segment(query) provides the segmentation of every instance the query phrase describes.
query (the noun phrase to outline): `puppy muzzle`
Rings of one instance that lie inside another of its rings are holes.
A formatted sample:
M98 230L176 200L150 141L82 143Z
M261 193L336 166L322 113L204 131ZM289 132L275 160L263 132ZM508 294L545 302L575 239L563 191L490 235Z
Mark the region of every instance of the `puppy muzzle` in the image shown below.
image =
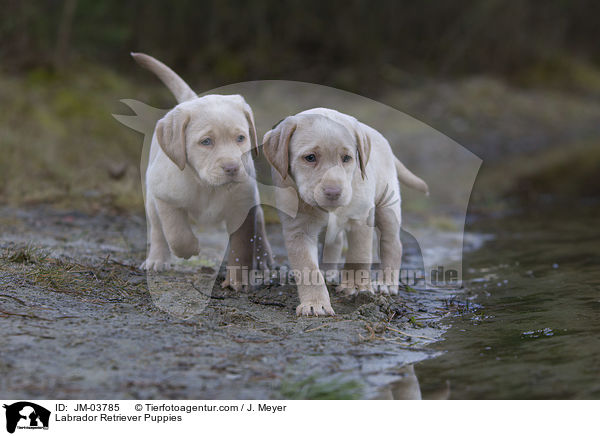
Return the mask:
M348 203L347 198L348 196L344 187L336 184L329 184L318 187L315 193L315 198L319 206L327 210L334 209L339 207L344 206Z

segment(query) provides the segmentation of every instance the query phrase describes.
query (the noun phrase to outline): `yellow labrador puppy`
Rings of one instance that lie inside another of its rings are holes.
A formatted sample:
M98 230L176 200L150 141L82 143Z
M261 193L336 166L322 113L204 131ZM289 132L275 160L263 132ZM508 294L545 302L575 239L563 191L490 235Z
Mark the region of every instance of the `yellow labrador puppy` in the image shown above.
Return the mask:
M350 116L330 109L316 108L286 118L264 136L263 150L272 167L274 183L280 187L295 187L301 199L296 219L280 213L286 246L291 267L296 273L300 304L297 308L297 315L334 315L329 296L318 262L318 235L327 226L322 261L334 264L339 261L344 233L349 245L339 287L349 295L362 291L373 292L370 275L374 226L378 228L380 235L379 241L383 279L376 283L376 290L386 294L397 294L402 253L400 238L401 214L401 200L398 179L407 185L427 193L427 184L408 170L394 155L388 142L379 132ZM279 189L276 198L278 209L294 199Z
M194 231L198 227L207 228L225 226L230 236L229 266L254 268L253 262L259 267L269 267L271 262L271 250L265 233L263 213L260 206L254 166L249 150L257 148L255 125L251 109L241 95L208 95L199 98L179 76L159 61L145 54L133 53L134 59L141 65L156 74L174 94L179 104L158 121L152 140L146 177L146 203L150 240L148 255L141 268L148 270L161 270L169 265L171 254L181 258L188 258L199 253L199 241ZM241 289L241 281L229 276L223 285ZM258 263L254 253L261 253Z

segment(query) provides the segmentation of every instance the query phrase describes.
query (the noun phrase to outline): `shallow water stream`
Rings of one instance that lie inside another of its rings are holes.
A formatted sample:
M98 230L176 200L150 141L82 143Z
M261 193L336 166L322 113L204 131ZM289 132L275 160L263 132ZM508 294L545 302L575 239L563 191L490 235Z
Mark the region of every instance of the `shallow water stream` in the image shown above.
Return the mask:
M449 399L600 399L600 229L599 225L600 208L596 206L575 209L559 208L516 215L498 220L481 220L470 227L496 235L480 249L465 256L464 264L466 273L465 293L456 297L469 300L470 306L461 313L448 319L451 326L442 341L431 347L446 352L441 356L414 366L424 398L449 384Z

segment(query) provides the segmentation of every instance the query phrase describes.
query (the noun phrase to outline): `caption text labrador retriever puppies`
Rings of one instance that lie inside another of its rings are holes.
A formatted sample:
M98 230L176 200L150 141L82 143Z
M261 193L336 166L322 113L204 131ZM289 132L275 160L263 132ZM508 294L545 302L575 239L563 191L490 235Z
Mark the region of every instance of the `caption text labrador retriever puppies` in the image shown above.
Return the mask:
M380 231L379 245L381 256L381 270L385 272L382 279L375 283L375 290L387 294L397 294L402 254L400 238L401 214L401 200L398 180L423 192L429 192L426 183L412 173L395 157L387 140L377 131L352 117L330 109L316 108L288 117L264 136L263 150L273 169L273 182L280 187L295 187L301 200L296 218L280 213L287 251L292 270L309 273L296 277L300 301L296 315L334 315L327 289L318 264L318 234L327 226L323 255L323 262L335 264L340 260L344 235L347 239L348 248L339 288L350 295L363 291L373 292L370 274L374 226ZM279 190L276 199L279 211L286 202L294 200L283 190Z
M146 178L146 211L148 219L150 245L147 258L141 267L148 270L161 270L169 264L171 253L178 257L188 258L199 253L199 241L194 231L199 227L205 228L225 225L231 239L228 266L268 268L272 261L270 247L265 233L263 213L259 201L253 161L249 152L257 147L255 125L251 109L241 95L210 95L198 97L180 77L166 66L152 57L142 54L131 54L138 63L156 74L174 94L179 104L169 112L157 123L151 145ZM240 290L242 284L229 274L223 285ZM257 263L255 253L262 253Z

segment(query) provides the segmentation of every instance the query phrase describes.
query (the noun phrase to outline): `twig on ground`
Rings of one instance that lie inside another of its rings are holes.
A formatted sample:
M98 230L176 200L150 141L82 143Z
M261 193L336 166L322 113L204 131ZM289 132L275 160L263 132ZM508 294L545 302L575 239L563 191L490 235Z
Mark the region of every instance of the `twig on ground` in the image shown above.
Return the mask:
M8 316L18 316L22 317L38 319L46 321L52 321L51 319L40 317L36 315L27 314L23 314L8 312L0 309L0 313L4 314Z
M368 338L363 337L360 333L358 335L361 340L365 341L369 341L374 339L378 339L380 338L376 337L374 329L367 323L365 326L369 332L370 334Z
M212 299L220 300L224 300L227 298L224 296L210 294L207 294L205 293L200 289L192 282L189 282L190 285L203 296Z
M234 337L230 338L235 342L240 343L267 343L272 342L272 340L268 340L248 339L232 338Z
M277 302L270 302L266 301L254 300L249 299L249 301L255 304L263 305L268 306L285 307L287 306L283 303Z
M27 304L21 300L13 296L5 294L0 294L0 297L4 297L13 299L14 300L23 305L27 306Z
M377 336L375 330L372 326L367 323L365 326L370 333L369 337L365 338L359 333L358 335L360 339L364 341L377 340L395 343L395 344L406 347L411 347L412 344L404 342L399 342L397 338L388 338L381 336ZM388 326L383 326L386 327Z
M304 333L312 332L320 329L324 327L329 326L329 324L323 324L316 327L310 329L304 330Z

